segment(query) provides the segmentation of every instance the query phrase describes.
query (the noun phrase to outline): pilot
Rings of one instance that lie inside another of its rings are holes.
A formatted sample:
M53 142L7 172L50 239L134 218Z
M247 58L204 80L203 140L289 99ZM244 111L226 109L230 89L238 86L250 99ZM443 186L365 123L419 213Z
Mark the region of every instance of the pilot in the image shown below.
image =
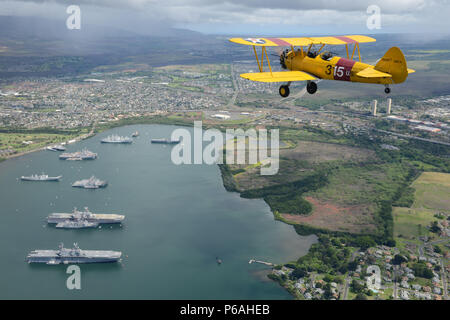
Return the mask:
M333 54L331 52L327 51L323 53L322 52L321 58L326 61L329 61L333 56Z
M308 57L312 58L316 58L317 54L317 52L315 51L309 51L307 55L308 55Z

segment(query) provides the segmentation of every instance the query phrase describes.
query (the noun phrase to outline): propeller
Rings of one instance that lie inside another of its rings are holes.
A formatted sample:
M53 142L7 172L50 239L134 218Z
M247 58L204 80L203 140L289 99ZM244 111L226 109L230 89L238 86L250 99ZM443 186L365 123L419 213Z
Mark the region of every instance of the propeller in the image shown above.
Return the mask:
M286 59L287 53L290 51L287 48L283 50L281 47L276 47L276 55L275 53L271 53L270 55L276 57L278 57L280 60L281 67L284 69L287 69L285 62L285 57Z

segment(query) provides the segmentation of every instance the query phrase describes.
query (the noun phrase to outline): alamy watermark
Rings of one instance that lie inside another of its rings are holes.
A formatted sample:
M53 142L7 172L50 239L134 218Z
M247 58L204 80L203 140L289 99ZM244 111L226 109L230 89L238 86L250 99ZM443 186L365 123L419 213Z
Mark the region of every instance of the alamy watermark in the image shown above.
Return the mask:
M381 10L379 6L375 5L370 5L367 9L366 11L369 16L366 21L367 28L370 30L379 29L381 29Z
M70 30L77 30L81 29L81 10L79 6L77 5L71 5L67 7L66 12L69 16L66 20L66 27Z
M75 289L80 290L81 288L81 270L79 266L77 265L71 265L67 267L66 273L71 275L66 279L66 285L67 289L71 290Z
M278 173L279 167L279 129L273 129L269 130L265 129L249 129L245 131L242 129L227 129L225 135L220 131L216 129L211 129L203 130L202 121L194 121L194 127L193 138L190 131L184 128L180 128L173 131L171 137L172 141L180 140L181 142L172 148L171 157L172 162L177 165L186 164L221 164L225 163L230 165L237 164L260 166L260 175L274 175Z

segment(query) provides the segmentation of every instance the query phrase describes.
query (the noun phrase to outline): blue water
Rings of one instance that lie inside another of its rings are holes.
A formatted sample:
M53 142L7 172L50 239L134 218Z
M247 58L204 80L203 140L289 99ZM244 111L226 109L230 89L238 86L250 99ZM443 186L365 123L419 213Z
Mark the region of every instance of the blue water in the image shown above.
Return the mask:
M276 283L267 280L265 273L266 267L248 263L249 259L254 258L280 263L295 259L304 254L316 240L316 236L302 237L297 235L292 227L274 220L269 208L262 200L241 199L237 193L229 193L224 189L218 167L205 165L173 165L170 160L171 146L150 143L151 138L169 137L176 127L160 125L136 125L112 129L86 140L68 146L68 151L75 151L85 147L100 155L95 161L60 161L57 153L48 151L36 152L0 163L0 298L49 299L291 299L290 295ZM125 255L123 261L117 264L81 265L81 290L68 290L66 286L66 266L29 265L25 261L26 254L33 249L53 249L62 241L69 247L76 241L82 249L119 250ZM88 230L60 230L46 225L45 218L51 212L67 212L87 205L93 212L126 214L123 227ZM93 175L110 182L106 189L90 190L72 188L71 184L76 180L87 178ZM100 139L110 134L130 135L137 130L141 133L132 145L118 145L100 144ZM17 177L42 172L52 175L64 175L60 182L21 182ZM217 265L216 256L224 260L222 265Z

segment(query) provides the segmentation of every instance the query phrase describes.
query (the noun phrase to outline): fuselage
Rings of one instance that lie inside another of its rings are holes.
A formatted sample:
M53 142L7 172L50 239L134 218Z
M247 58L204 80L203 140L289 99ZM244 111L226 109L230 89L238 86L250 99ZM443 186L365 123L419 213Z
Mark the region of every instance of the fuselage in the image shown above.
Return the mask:
M392 84L393 82L391 78L366 78L358 76L357 73L367 68L374 68L374 66L364 63L337 56L328 57L321 55L317 55L316 57L308 56L306 52L297 51L293 52L291 51L287 53L284 61L287 69L293 71L301 71L306 72L320 79L367 83L384 84Z

